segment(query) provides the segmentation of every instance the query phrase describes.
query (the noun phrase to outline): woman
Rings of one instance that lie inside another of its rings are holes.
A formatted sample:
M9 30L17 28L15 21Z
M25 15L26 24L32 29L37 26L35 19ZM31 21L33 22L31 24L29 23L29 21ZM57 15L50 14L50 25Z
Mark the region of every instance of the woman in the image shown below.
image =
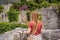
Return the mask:
M34 11L33 11L31 16L32 18L32 19L29 23L28 27L28 31L23 32L26 33L30 33L31 34L30 37L29 36L27 40L43 40L41 38L41 34L42 22L38 20L38 12Z

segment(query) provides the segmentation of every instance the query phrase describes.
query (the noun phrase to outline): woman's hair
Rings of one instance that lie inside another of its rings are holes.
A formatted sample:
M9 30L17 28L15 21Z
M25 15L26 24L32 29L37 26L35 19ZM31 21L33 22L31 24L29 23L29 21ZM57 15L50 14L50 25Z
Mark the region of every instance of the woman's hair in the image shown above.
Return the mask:
M34 16L37 17L38 20L38 12L36 11L32 11L31 16L32 19L30 20L33 20Z

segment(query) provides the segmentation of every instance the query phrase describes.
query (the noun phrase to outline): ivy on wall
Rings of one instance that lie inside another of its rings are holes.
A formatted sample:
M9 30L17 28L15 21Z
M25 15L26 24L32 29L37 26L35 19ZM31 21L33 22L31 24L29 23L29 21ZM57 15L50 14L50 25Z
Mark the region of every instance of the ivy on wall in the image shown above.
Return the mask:
M0 13L3 12L4 7L0 5Z
M16 21L17 22L18 20L18 16L19 12L14 9L11 9L11 10L7 12L8 17L9 21L9 22L13 22Z

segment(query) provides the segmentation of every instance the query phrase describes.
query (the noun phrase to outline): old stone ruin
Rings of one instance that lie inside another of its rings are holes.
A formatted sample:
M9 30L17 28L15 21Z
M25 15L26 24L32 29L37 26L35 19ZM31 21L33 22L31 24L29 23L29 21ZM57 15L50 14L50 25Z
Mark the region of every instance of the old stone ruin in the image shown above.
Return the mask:
M38 9L39 14L42 14L42 18L43 26L41 36L42 34L41 38L42 36L42 40L60 40L60 28L59 30L60 26L59 27L60 22L59 17L57 15L57 13L56 13L54 8L43 8L39 10ZM23 29L21 28L17 28L9 32L5 32L4 34L0 34L0 40L27 40L27 37L30 35L28 34L24 34L23 31L24 31L28 30L24 28ZM22 31L22 35L20 32L20 31Z

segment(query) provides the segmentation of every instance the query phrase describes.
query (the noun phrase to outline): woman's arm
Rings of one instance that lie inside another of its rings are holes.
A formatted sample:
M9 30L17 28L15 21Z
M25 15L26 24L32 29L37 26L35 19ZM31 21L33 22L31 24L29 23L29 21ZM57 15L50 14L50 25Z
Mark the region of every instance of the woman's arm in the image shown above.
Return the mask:
M29 22L28 25L28 30L23 32L24 33L30 34L31 28L31 22Z
M28 28L28 30L23 32L23 33L30 34L31 28Z

